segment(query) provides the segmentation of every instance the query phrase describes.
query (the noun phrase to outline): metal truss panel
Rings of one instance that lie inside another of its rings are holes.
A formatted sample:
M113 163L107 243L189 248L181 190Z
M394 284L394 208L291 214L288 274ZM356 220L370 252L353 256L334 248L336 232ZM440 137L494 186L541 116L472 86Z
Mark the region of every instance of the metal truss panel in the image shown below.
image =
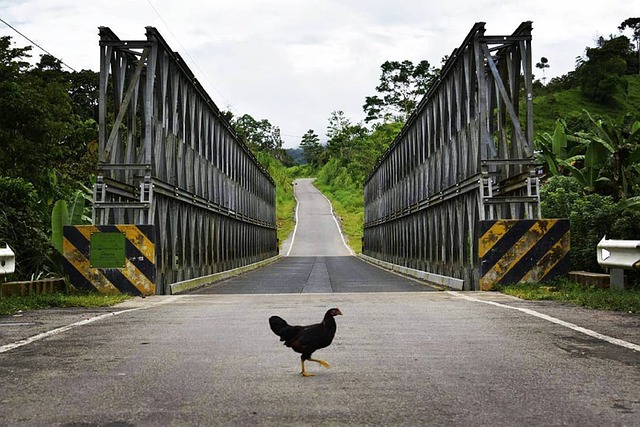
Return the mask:
M386 261L443 275L465 280L465 289L478 289L477 223L486 219L535 219L539 217L538 182L533 171L533 120L531 50L531 22L524 22L510 36L486 36L483 22L475 24L459 48L455 49L444 66L437 82L428 92L408 120L401 132L381 158L367 180L364 187L365 209L364 253Z
M101 60L99 98L99 177L94 192L94 223L99 225L116 224L151 224L157 227L157 293L166 293L172 281L184 280L233 268L273 256L278 252L275 219L275 183L248 148L244 145L178 53L174 52L155 28L146 27L146 40L121 40L108 28L100 26L100 44Z

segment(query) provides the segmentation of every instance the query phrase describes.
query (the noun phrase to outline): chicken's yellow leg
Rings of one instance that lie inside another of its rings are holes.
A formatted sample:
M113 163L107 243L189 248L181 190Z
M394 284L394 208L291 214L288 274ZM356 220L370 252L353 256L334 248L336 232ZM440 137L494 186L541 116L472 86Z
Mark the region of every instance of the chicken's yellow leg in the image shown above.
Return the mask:
M304 362L304 360L301 360L301 363L302 369L300 373L300 375L307 377L311 376L315 376L315 374L306 372ZM310 358L309 360L311 360Z
M317 359L310 358L309 361L312 361L318 363L322 366L326 368L331 368L331 366L325 361Z

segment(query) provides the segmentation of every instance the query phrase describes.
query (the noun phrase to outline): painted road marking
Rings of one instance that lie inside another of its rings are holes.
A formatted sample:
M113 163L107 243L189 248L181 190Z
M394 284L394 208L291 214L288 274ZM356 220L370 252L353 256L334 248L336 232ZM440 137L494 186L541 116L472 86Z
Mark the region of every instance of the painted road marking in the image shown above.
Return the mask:
M345 247L349 252L352 256L356 254L354 252L346 242L344 235L342 231L339 223L334 213L334 212L331 201L322 193L318 190L316 189L326 200L328 203L330 207L332 217L335 223L342 241Z
M294 244L296 234L299 222L298 217L299 200L295 194L295 189L294 191L294 199L296 200L295 217L295 224L293 233L292 237L286 256L289 256Z
M475 302L479 302L482 303L519 311L548 321L601 340L629 349L636 351L640 351L640 345L635 344L627 341L611 337L577 325L544 314L530 309L510 306L495 302L482 300L455 292L456 291L448 291L448 293L460 298Z
M324 197L328 203L330 208L332 217L335 223L337 228L343 244L352 256L356 254L354 252L346 242L344 235L341 229L338 221L336 217L330 200L315 187L316 186L310 185L314 189ZM296 201L295 218L295 225L290 246L289 247L286 256L289 256L294 244L299 221L298 220L298 208L300 203L294 192L294 197Z
M148 309L160 305L175 301L177 299L181 298L181 296L173 296L159 302L140 307L118 311L108 313L80 321L42 333L33 336L16 342L0 346L0 354L29 344L67 331L77 327L82 326L110 317L135 311Z

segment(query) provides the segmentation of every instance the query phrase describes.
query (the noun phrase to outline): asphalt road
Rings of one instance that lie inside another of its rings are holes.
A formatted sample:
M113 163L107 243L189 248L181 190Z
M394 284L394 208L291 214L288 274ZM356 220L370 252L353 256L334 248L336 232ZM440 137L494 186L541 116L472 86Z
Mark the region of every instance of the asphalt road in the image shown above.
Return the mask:
M294 182L294 194L298 203L297 212L297 226L292 237L284 243L282 253L291 256L344 256L353 255L351 249L346 246L339 230L337 222L333 214L330 202L312 185L313 179L299 179Z
M0 316L0 426L28 426L286 425L629 426L640 426L640 315L604 312L549 302L529 302L495 293L432 292L427 286L382 271L351 256L335 256L328 250L317 256L307 255L289 257L265 269L200 290L213 293L137 298L110 309L73 309L26 312L15 316ZM299 377L299 356L281 344L269 328L267 318L276 314L295 324L316 323L331 306L341 308L334 344L313 354L333 365L330 370L311 364L307 366L317 377ZM291 248L293 254L299 242L309 244L300 228Z
M0 353L0 425L126 426L131 425L376 425L597 426L637 426L640 420L640 353L507 307L523 307L563 319L614 337L640 343L638 316L596 312L548 303L529 303L497 294L465 293L479 300L468 300L447 292L398 292L255 295L196 295L138 298L116 309L124 311L14 349ZM299 377L299 356L281 344L268 327L267 318L275 313L298 325L318 322L327 308L338 306L345 315L337 317L338 329L333 345L314 354L332 364L332 370L309 364L316 377ZM82 311L51 313L61 325L83 320ZM51 321L46 314L23 313L22 322L40 322L39 329ZM506 304L498 307L480 302L488 300ZM3 333L0 349L7 343Z
M353 255L353 251L347 246L340 230L339 222L333 214L330 202L312 185L312 179L300 179L295 181L294 192L298 202L297 215L297 227L290 237L282 245L281 254L288 255L278 262L240 276L214 283L192 291L192 294L326 293L363 292L423 292L437 290L427 284L392 273L367 263Z
M296 257L290 256L260 269L229 279L211 284L193 291L192 294L256 294L267 293L271 294L290 293L377 292L421 292L434 291L435 289L426 283L411 279L389 272L365 262L355 256L333 257Z

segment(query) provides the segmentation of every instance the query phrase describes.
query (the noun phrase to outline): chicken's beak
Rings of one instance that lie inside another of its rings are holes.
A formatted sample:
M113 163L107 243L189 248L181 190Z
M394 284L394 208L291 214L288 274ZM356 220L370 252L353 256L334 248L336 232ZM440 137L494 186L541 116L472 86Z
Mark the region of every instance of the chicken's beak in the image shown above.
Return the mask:
M342 315L341 311L338 309L336 311L336 315Z

